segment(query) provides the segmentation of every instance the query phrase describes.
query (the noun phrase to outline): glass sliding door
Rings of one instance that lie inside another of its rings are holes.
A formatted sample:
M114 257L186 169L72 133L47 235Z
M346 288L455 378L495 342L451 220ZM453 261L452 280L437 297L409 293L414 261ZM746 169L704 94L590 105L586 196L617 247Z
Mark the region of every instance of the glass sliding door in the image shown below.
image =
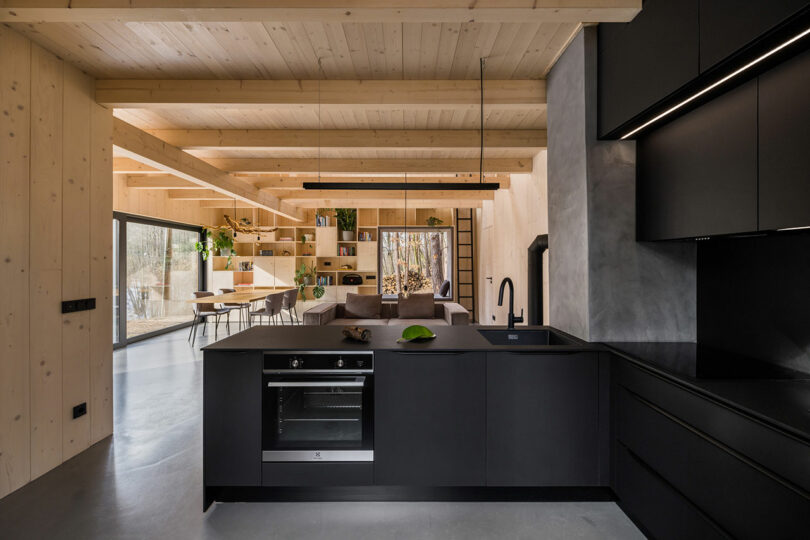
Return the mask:
M113 337L113 346L119 346L123 344L121 329L121 315L122 311L120 281L120 249L121 221L117 218L113 218L113 273L112 277L113 281Z
M178 328L189 323L192 319L191 306L188 302L193 292L204 288L201 257L193 245L201 239L201 228L121 215L116 215L119 225L119 260L114 263L118 270L117 276L119 305L124 307L118 310L119 318L118 330L119 342L128 342Z

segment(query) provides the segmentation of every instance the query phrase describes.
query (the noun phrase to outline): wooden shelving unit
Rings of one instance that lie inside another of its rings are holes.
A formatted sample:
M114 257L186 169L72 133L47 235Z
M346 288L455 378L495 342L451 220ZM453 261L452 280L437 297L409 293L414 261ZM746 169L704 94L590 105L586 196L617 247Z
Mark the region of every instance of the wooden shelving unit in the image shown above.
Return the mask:
M343 241L333 212L323 212L328 218L328 226L317 226L315 209L308 209L305 221L300 223L267 212L255 210L239 210L236 215L237 220L246 217L254 224L279 227L275 232L258 235L237 235L234 244L234 255L229 269L225 269L227 256L212 256L213 283L210 289L250 287L259 287L287 289L293 287L295 270L303 264L316 268L316 280L327 289L322 301L344 301L347 293L376 294L378 285L378 255L379 227L403 226L406 212L402 209L379 209L359 208L357 212L357 227L354 241ZM445 225L453 225L453 213L451 209L408 209L408 226L425 226L428 216L436 216L443 220ZM342 285L342 277L350 274L361 275L361 285ZM249 262L252 269L245 271L239 269L239 262ZM307 299L312 299L311 286L306 291Z

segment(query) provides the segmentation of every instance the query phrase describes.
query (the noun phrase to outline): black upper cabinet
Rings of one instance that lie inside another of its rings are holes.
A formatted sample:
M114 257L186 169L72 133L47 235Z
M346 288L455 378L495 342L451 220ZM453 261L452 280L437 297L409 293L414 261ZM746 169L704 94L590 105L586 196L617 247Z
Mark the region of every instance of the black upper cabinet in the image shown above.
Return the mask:
M664 240L757 231L757 81L753 80L723 95L641 138L637 145L637 178L638 240Z
M606 135L698 76L699 56L698 0L673 1L669 0L646 0L640 14L630 23L601 24L598 28L599 49L598 58L598 106L599 136Z
M699 16L700 20L700 72L705 71L743 47L808 5L807 0L700 0Z
M760 75L759 102L759 161L760 202L759 229L764 230L806 226L810 225L810 50Z
M486 416L485 408L486 380L486 353L415 353L377 352L375 356L375 449L374 478L376 484L422 486L485 486Z
M487 485L504 486L590 486L599 484L598 406L599 386L598 359L596 353L554 354L522 354L501 352L487 354Z

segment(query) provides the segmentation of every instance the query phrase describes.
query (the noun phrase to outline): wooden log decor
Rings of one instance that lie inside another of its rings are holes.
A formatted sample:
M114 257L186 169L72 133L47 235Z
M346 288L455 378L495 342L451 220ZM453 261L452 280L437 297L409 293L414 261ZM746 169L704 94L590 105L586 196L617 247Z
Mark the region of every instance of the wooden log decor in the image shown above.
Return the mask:
M371 335L371 330L367 328L355 326L345 326L342 331L345 338L356 341L366 343L370 341Z

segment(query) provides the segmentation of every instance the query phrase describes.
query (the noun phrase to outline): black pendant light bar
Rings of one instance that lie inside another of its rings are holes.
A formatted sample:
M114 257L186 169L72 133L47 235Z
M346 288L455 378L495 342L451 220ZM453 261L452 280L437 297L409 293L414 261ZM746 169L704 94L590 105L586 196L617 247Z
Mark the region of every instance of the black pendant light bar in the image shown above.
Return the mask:
M410 183L404 182L321 182L320 171L320 143L318 147L318 161L319 165L318 182L304 182L302 186L304 190L355 190L414 191L491 191L500 189L500 182L483 182L484 118L484 88L483 84L484 68L484 60L483 57L480 61L480 144L479 183L439 182ZM320 131L320 112L319 114L319 133ZM320 102L320 89L319 91L319 104Z
M409 190L410 191L465 191L496 190L500 188L500 184L496 182L472 183L466 183L450 182L446 183L438 182L411 183L401 182L303 182L303 189L308 190L376 190L399 191Z

